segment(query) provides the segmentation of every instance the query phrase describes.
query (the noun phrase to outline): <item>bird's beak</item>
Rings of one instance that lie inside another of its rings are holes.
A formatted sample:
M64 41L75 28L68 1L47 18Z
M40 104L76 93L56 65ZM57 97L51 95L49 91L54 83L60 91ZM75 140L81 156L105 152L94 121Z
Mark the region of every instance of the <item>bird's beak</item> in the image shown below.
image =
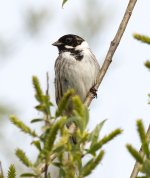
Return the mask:
M54 46L60 46L62 43L58 41L55 42L51 44Z

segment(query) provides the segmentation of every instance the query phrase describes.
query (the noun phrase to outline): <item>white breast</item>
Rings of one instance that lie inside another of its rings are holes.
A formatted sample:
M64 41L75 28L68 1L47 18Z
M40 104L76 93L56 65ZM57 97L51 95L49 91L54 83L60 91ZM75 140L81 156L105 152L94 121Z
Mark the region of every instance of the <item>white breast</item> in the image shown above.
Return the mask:
M84 101L89 91L93 86L95 83L96 79L99 69L99 65L97 62L95 57L91 52L89 48L87 48L87 44L85 42L83 45L77 48L77 50L81 50L82 47L82 52L84 56L80 62L80 60L76 60L71 54L70 52L65 52L61 53L61 71L60 76L62 83L63 88L63 92L67 92L65 91L69 88L73 88L81 98L82 100L83 101ZM64 79L68 81L68 84L62 81L64 80Z

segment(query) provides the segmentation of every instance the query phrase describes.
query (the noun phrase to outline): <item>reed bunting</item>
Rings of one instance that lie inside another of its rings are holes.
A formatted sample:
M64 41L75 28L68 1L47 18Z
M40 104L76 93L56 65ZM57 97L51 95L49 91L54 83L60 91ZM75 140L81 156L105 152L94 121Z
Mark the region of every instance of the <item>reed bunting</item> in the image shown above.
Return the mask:
M88 43L82 38L76 35L71 34L67 34L58 39L59 40L55 42L51 45L57 46L59 53L59 55L56 60L55 65L55 91L56 103L58 104L63 95L67 90L71 88L75 90L76 94L80 96L82 102L84 102L89 91L93 89L95 84L96 84L96 79L100 69L100 67L96 59L96 58L89 47Z

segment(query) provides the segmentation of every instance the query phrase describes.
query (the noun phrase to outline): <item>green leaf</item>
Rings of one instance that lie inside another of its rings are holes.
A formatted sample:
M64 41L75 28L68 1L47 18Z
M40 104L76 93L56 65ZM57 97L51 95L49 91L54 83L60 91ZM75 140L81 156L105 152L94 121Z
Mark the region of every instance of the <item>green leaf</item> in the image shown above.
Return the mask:
M28 167L32 167L32 163L31 162L28 158L23 150L19 149L16 150L16 155L20 160L22 163Z
M147 60L144 64L149 70L150 68L150 61Z
M147 158L149 158L150 154L149 148L149 144L146 137L146 134L144 126L142 122L142 120L137 120L137 127L141 142L142 143L142 147L143 151Z
M19 175L22 177L33 177L37 178L38 176L34 174L30 173L26 173Z
M112 140L118 135L122 133L122 130L120 129L116 129L109 134L105 136L99 141L91 146L88 152L92 154L96 154L94 153L98 150L105 144Z
M89 173L90 175L92 171L97 167L99 163L102 159L104 155L104 151L102 150L101 150L98 155L98 156L95 157L97 158L94 158L87 162L87 164L83 167L82 172L82 174L84 177L89 175Z
M46 136L45 141L44 150L47 151L51 151L53 146L53 144L56 138L58 131L58 130L62 128L66 121L66 117L62 117L62 118L52 125L49 131Z
M63 0L62 5L63 8L64 4L69 0Z
M6 177L11 178L15 178L16 177L16 173L15 166L14 165L10 165L8 172L8 176Z
M89 141L91 141L91 146L89 147L92 147L98 140L100 131L102 128L106 120L104 120L98 124L95 128L89 135Z
M11 116L10 117L10 121L19 128L22 130L20 131L24 131L22 132L29 134L31 136L35 137L38 135L34 132L36 131L33 131L20 120L15 116L13 115Z
M42 118L35 118L37 119L32 119L31 122L32 123L44 121Z
M139 152L132 146L132 145L128 144L126 146L131 155L136 159L136 161L142 164L143 163L143 159Z
M30 144L33 144L40 152L42 150L41 146L40 141L36 140L37 141L34 141Z

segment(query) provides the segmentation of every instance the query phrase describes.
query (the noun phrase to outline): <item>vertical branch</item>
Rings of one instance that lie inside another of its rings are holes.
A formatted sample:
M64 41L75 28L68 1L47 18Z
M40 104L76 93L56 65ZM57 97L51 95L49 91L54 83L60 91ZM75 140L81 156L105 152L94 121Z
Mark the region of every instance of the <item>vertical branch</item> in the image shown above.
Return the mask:
M112 58L119 44L124 32L126 28L131 15L137 1L138 0L130 0L127 7L124 15L117 32L114 38L110 44L110 46L106 56L103 64L101 68L97 78L97 82L95 86L96 91L99 87L105 75L110 64L112 60ZM90 91L85 101L85 105L89 106L91 102L94 97L94 96Z
M136 160L136 162L132 171L130 178L136 178L139 172L139 166L140 166L138 162ZM150 144L150 124L149 126L146 134L147 140ZM143 154L142 145L139 151L140 154L143 158L144 156L144 152Z
M49 75L47 71L46 76L46 95L49 99ZM45 125L49 125L49 116L47 112L45 123Z
M49 75L47 71L46 76L46 86L47 84L46 89L46 96L49 97ZM45 159L45 163L44 172L44 178L48 178L48 168L47 159ZM45 126L49 126L49 116L47 112L45 122Z

